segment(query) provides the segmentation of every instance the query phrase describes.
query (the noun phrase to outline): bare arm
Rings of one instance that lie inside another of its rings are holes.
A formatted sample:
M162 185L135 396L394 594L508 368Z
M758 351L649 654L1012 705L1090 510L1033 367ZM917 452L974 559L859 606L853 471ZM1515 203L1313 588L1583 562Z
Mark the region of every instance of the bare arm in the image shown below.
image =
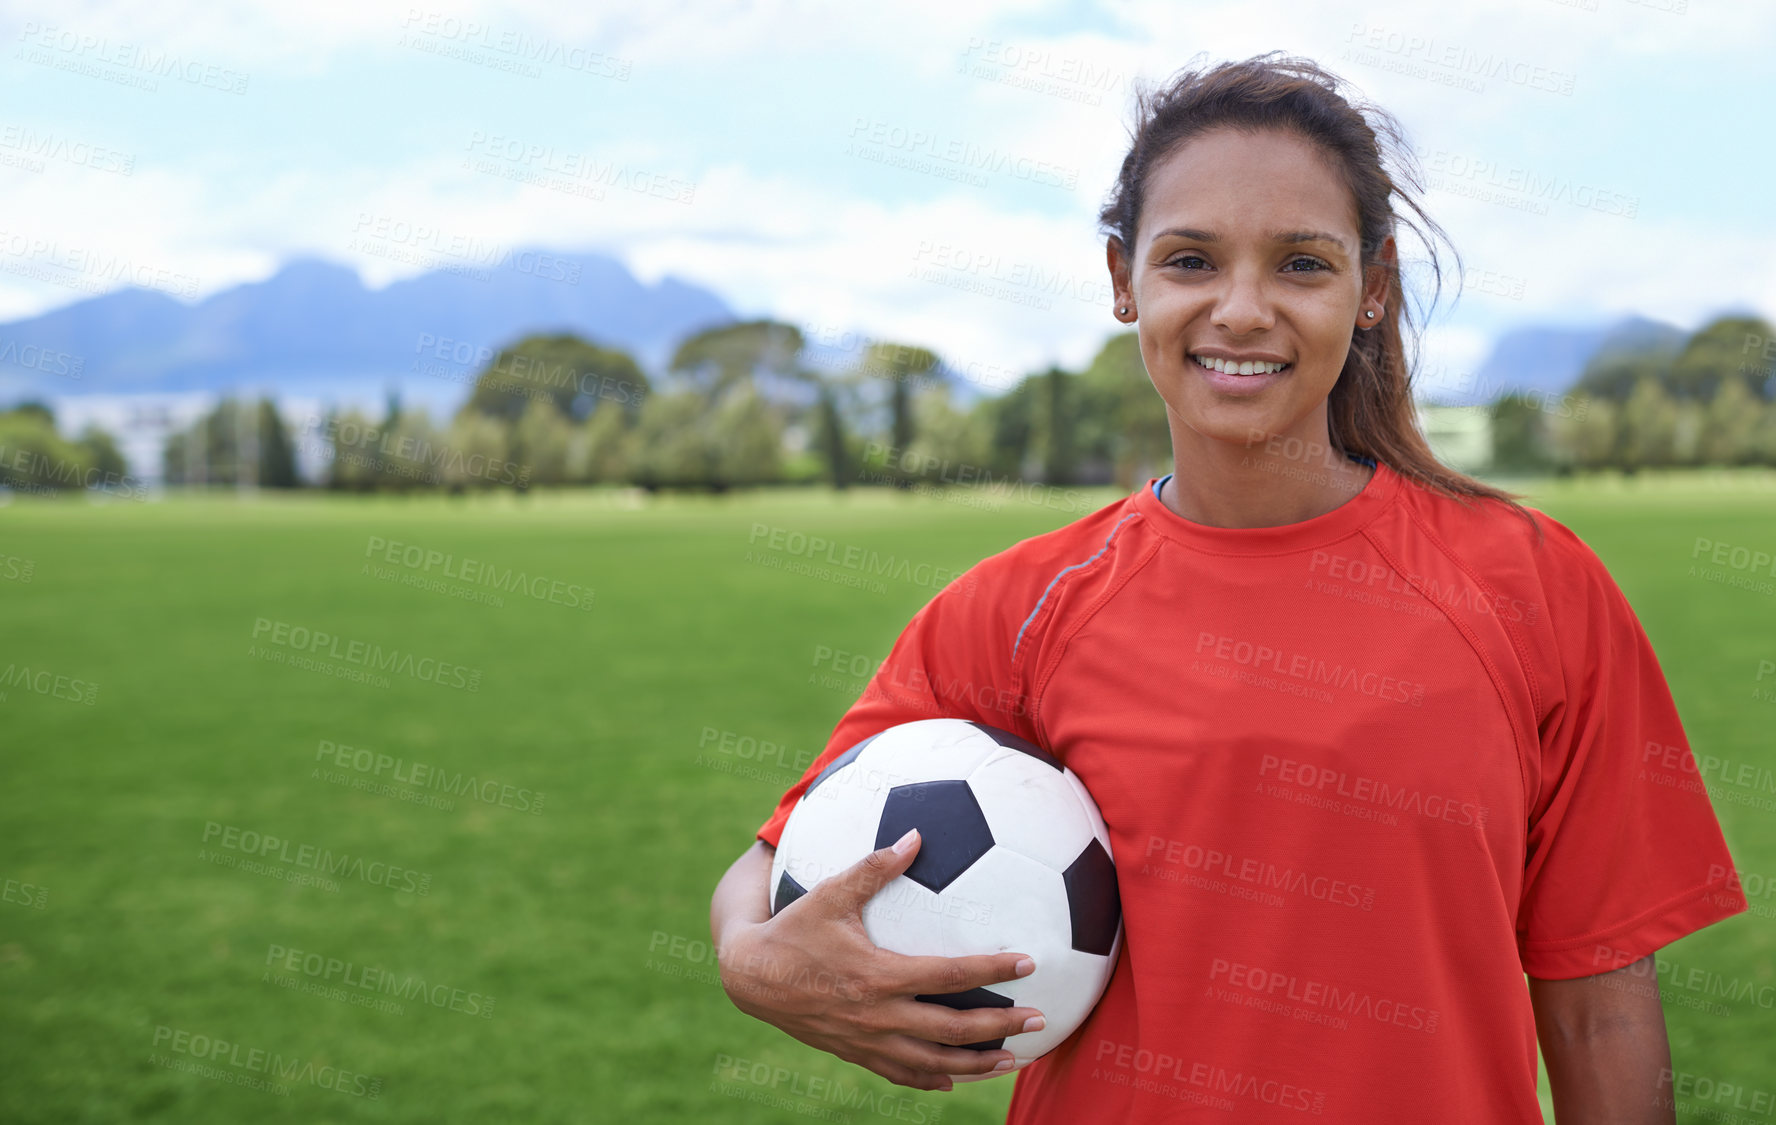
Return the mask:
M1675 1121L1667 1033L1652 955L1632 965L1609 973L1564 980L1528 980L1540 1047L1547 1067L1558 1125L1672 1125Z
M803 1042L868 1069L896 1083L921 1089L950 1090L952 1074L985 1074L1012 1064L1008 1050L974 1051L961 1046L1040 1028L1041 1015L1034 1007L988 1008L960 1011L914 999L914 995L958 992L1028 976L1035 966L1019 953L1007 953L956 958L904 956L881 949L868 940L862 922L862 907L872 895L905 870L917 855L919 839L913 835L902 853L883 847L771 916L768 895L773 850L759 840L736 860L717 885L711 904L711 926L724 988L737 1007Z

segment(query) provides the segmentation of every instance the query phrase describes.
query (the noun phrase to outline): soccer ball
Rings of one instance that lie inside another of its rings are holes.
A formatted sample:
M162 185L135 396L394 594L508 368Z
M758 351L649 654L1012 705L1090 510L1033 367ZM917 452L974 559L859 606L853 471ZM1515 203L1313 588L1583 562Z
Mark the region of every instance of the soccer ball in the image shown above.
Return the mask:
M1108 983L1121 942L1120 901L1108 834L1097 806L1079 779L1051 755L1019 736L980 723L945 718L909 722L886 729L843 752L817 775L792 811L775 852L771 874L773 914L876 849L895 843L912 827L920 829L921 847L911 867L868 900L861 914L866 933L875 945L902 954L952 957L1014 951L1033 957L1037 968L1027 977L965 992L917 997L953 1008L1032 1006L1044 1012L1045 1029L966 1046L977 1050L1009 1049L1017 1070L1060 1044L1084 1021ZM990 1076L957 1075L958 1082Z

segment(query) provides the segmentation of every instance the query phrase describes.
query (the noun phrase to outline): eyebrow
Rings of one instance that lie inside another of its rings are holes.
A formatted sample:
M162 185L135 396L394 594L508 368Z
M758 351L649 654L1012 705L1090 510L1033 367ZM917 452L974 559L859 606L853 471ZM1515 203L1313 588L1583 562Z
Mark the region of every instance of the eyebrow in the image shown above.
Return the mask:
M1311 230L1273 231L1268 236L1271 240L1290 244L1323 241L1344 249L1346 245L1341 238L1328 232ZM1171 228L1160 232L1155 236L1155 240L1168 236L1177 236L1193 241L1212 243L1221 241L1218 233L1194 228Z

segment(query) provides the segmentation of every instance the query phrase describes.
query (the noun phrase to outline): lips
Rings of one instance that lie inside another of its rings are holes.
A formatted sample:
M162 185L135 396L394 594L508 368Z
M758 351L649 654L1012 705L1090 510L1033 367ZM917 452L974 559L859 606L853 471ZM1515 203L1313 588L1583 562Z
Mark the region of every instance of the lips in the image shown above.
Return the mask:
M1197 373L1215 391L1230 395L1253 395L1288 377L1293 372L1293 363L1285 364L1278 370L1259 370L1256 363L1251 374L1239 374L1235 371L1222 371L1206 366L1193 355L1188 362ZM1274 363L1261 365L1266 368L1274 367Z

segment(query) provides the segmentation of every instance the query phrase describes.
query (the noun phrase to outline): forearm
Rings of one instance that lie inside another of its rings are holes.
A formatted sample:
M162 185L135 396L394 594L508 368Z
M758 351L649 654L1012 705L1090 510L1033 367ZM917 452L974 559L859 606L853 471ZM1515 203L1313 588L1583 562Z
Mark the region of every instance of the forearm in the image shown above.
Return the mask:
M1676 1120L1670 1080L1670 1056L1663 1011L1650 958L1638 965L1598 976L1556 981L1530 980L1539 1044L1547 1066L1557 1125L1671 1125Z
M711 901L711 933L718 955L729 927L737 923L756 924L769 920L771 914L769 904L769 878L775 850L762 841L755 840L751 846L737 858L718 883Z

